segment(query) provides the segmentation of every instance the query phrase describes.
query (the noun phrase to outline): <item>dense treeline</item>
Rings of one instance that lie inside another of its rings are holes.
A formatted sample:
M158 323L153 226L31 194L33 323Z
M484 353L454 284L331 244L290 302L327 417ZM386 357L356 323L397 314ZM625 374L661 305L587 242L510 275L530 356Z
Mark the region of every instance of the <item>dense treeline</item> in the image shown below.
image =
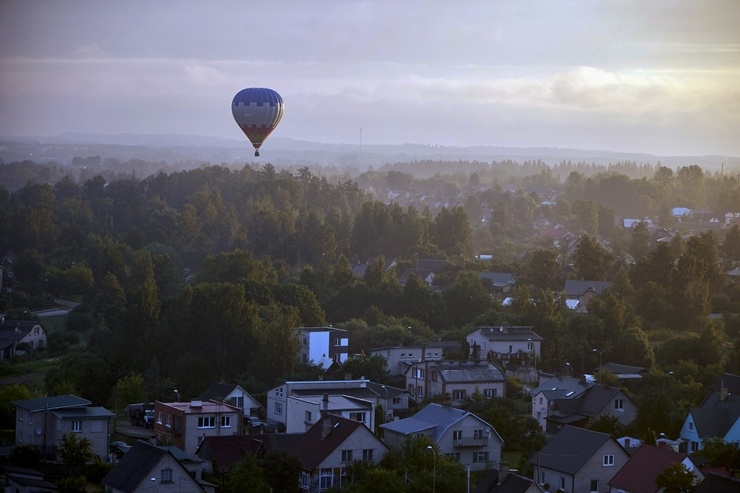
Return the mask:
M571 169L562 184L554 171L540 163L526 164L535 174L488 172L497 166L476 162L471 173L417 179L401 168L366 172L339 180L316 176L310 170L214 166L138 178L99 174L81 180L55 166L29 166L29 180L19 189L0 188L0 252L15 251L13 293L3 293L1 310L43 307L52 295L82 301L67 319L67 331L53 334L48 350L64 356L45 381L49 394L73 391L104 404L118 381L130 374L145 375L148 397L166 397L177 386L185 397L194 395L216 380L237 381L256 393L270 387L278 379L312 370L296 366L292 327L331 324L349 329L353 354L384 345L461 337L476 325L533 324L544 339L542 370L591 372L599 360L591 348L601 349L604 360L652 368L646 387L659 388L669 370L674 373L669 391L681 396L683 409L696 403L717 373L740 370L740 358L732 344L740 335L732 313L740 313L740 290L722 274L740 259L740 229L675 236L671 243L653 244L644 222L628 234L618 226L617 217L652 217L663 226L675 225L667 211L673 206L707 207L717 215L740 210L740 189L735 180L691 167L676 170L631 165L636 178L601 169L591 174ZM596 299L586 316L569 312L558 295L566 278L612 281L612 289ZM481 270L512 271L519 281L510 306L500 306L476 275ZM402 287L397 275L423 258L446 259L449 267L437 274L432 290L414 277ZM435 196L416 205L375 200L395 189L410 197ZM537 226L569 230L557 247L538 236ZM362 279L352 275L352 264L375 257ZM383 380L383 370L367 367L355 370ZM476 260L475 253L494 252L495 262ZM384 258L397 259L396 269L384 271ZM682 409L672 409L664 419L674 421ZM516 184L520 191L507 191L507 184ZM710 321L709 313L727 313Z

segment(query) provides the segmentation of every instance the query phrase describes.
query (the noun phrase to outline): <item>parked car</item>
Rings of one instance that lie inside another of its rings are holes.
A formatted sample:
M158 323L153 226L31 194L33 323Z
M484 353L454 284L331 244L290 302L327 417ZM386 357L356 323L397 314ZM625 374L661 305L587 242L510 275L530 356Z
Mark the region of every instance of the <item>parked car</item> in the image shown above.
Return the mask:
M265 425L265 423L261 421L258 417L252 416L245 416L244 420L245 424L254 428L263 428Z
M268 420L264 427L264 431L268 433L277 433L275 432L283 433L286 431L286 427L284 423L278 421L272 420Z

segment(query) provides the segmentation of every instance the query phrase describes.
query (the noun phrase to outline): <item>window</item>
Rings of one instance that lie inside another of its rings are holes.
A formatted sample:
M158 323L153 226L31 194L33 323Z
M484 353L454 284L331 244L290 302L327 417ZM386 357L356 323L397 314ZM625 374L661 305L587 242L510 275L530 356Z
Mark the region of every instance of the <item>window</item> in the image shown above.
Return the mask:
M412 395L414 390L414 385L412 384L408 384L408 390Z
M352 462L353 460L353 451L351 450L343 450L341 451L342 455L342 462Z
M614 455L610 454L608 454L603 456L603 466L606 467L610 466L614 466Z
M614 410L619 411L623 411L624 409L624 403L623 399L615 399L614 404Z
M565 490L565 478L561 476L560 479L560 489Z
M527 347L528 351L533 351L534 349L534 343L530 342L528 342Z
M420 368L417 368L415 371L415 376L416 378L423 379L424 377L424 370Z
M311 423L312 421L312 413L309 411L305 411L304 414L304 419L305 423Z
M507 351L511 354L513 351L513 345L509 345L509 351Z
M75 432L82 432L82 422L77 420L73 420L75 421L72 421L72 431Z
M599 491L598 486L599 481L597 480L591 480L590 492L592 493L597 492Z
M395 405L397 405L401 403L401 398L399 397L396 397L392 398L392 403Z
M213 416L200 416L202 417L198 417L197 426L199 428L215 428L215 417Z
M539 404L542 404L543 402L543 398L541 395L539 398Z
M539 421L541 421L542 417L542 415L541 411L538 411L536 414L537 418L535 418Z
M221 418L221 427L223 428L227 428L231 427L231 416L227 415L222 415Z
M361 422L365 422L365 412L350 412L349 415L349 419Z
M336 346L340 346L340 339L336 338L334 344Z
M283 398L283 388L281 387L275 389L275 397L282 398Z
M374 460L373 453L373 449L364 449L363 452L363 460L366 461L372 461Z
M165 468L161 470L161 483L172 483L173 481L173 470L170 468Z
M478 439L483 438L484 438L484 430L482 429L478 429L474 430L474 438Z
M162 424L162 413L160 410L157 415L157 422L158 424Z
M453 440L458 440L462 439L462 431L460 430L454 430L453 433Z
M463 389L459 389L461 390L454 390L453 393L453 399L456 400L460 400L465 399L466 395L466 391Z
M484 392L485 397L488 399L490 399L496 397L497 392L496 389L485 389Z
M331 468L320 468L319 487L321 489L327 489L331 488L333 480L333 472Z
M308 489L310 485L310 475L302 471L300 479L300 483L303 488Z
M423 388L420 386L419 385L416 389L417 398L418 397L422 397L423 395Z
M305 337L302 339L302 343L304 347L305 346L307 345L307 341Z
M167 414L169 415L166 415L166 422L165 426L169 428L170 426L171 428L171 415Z
M283 413L283 404L278 402L277 401L274 405L274 410L275 414L282 415Z
M473 457L473 463L484 463L488 461L489 457L489 453L490 452L487 451L483 452L474 452Z
M693 422L689 422L688 424L689 426L689 430L692 431L694 430L694 426Z
M455 461L459 462L460 460L460 453L446 453L445 456Z
M437 381L437 372L435 371L430 371L431 382L432 381Z

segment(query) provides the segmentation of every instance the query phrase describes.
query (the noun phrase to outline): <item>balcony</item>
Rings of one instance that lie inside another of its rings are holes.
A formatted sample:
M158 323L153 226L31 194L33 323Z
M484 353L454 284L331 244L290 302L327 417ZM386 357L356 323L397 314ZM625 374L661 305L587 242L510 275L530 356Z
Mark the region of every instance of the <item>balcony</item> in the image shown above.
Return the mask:
M478 438L472 437L461 437L453 440L453 445L455 448L476 447L484 447L488 445L488 437L482 437Z

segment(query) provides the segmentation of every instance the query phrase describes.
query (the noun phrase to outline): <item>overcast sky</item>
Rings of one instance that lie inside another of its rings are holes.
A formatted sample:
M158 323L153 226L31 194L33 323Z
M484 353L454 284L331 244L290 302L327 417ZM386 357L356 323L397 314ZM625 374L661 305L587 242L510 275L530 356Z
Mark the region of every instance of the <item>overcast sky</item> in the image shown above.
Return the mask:
M141 0L0 0L0 135L52 135L65 132L144 133L180 133L245 139L232 119L230 105L234 94L244 87L272 87L284 97L285 113L273 136L330 143L369 144L408 143L459 146L567 147L673 155L740 154L740 0L578 0L369 1L349 0L241 0L237 1Z

